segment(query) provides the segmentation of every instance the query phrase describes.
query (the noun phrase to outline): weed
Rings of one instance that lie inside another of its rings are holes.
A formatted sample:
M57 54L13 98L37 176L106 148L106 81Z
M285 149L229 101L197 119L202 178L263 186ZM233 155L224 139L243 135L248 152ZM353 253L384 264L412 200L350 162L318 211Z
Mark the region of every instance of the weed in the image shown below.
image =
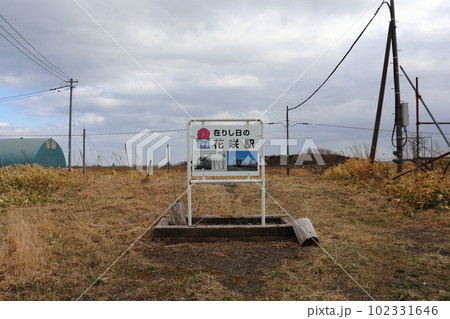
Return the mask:
M46 169L37 165L19 165L17 166L8 166L0 168L0 207L16 207L31 206L40 203L44 204L58 201L52 195L59 187L68 183L71 179L67 171L56 169Z
M329 169L324 173L324 178L349 181L354 181L360 185L367 187L375 187L379 190L383 191L406 204L411 205L414 209L423 210L429 208L433 208L450 211L450 178L437 173L433 171L419 172L415 174L411 173L394 180L387 179L386 177L393 174L394 168L393 164L377 162L372 163L367 159L350 159L345 163Z
M0 169L2 202L0 215L0 300L74 300L104 272L169 206L186 188L185 170L175 169L169 172L158 170L144 182L145 173L115 168L117 176L108 169L89 169L85 177L76 170L71 172L30 166ZM278 203L266 198L267 214L290 213L294 218L309 217L313 223L323 247L377 299L448 300L448 244L445 240L448 233L448 214L442 211L426 210L411 217L398 209L397 199L413 211L416 203L400 196L407 190L413 192L419 180L412 174L390 184L385 179L386 168L392 173L391 165L369 168L367 162L354 162L350 175L345 170L336 182L333 177L322 178L301 169L293 169L287 178L283 168L268 168L266 190ZM141 239L83 296L83 300L360 300L368 298L350 283L346 274L317 247L300 248L293 242L259 243L226 243L168 245L152 242L150 233ZM195 214L260 214L260 187L252 184L228 188L218 185L198 185L192 189ZM430 176L429 189L440 190L438 194L431 192L418 201L425 203L431 195L439 205L445 206L449 188L447 182ZM386 189L388 185L402 189L398 197ZM180 199L186 202L186 195Z

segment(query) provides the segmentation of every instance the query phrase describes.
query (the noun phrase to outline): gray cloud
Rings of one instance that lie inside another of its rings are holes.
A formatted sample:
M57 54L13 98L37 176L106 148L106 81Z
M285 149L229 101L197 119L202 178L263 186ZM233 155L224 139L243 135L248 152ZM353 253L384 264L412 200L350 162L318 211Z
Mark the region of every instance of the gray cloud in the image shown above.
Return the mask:
M234 1L92 1L78 1L181 105L194 117L228 116L232 117L257 116L269 107L307 68L312 67L263 116L267 122L283 121L285 105L293 106L302 101L319 85L344 54L381 1ZM77 133L84 127L90 132L132 132L146 128L160 130L184 128L189 116L102 31L73 1L32 0L19 0L2 4L2 13L20 32L55 64L80 82L74 93L75 124ZM386 6L341 67L316 97L290 115L293 121L369 127L373 127L389 14ZM400 62L412 77L419 76L423 95L437 117L447 120L449 96L447 90L450 65L448 61L449 3L437 0L426 4L422 1L396 1L397 9ZM0 134L40 132L63 133L67 130L68 94L64 92L0 105L6 112L0 120ZM0 81L2 88L21 93L58 86L61 82L38 67L0 38ZM307 134L329 148L344 149L347 143L370 143L370 132L362 134L358 131L320 127L314 129L297 126L293 131L301 141ZM121 152L127 136L93 137L91 141L101 153ZM382 127L391 129L393 123L392 72L390 69ZM184 137L178 133L173 142L178 150L177 160L184 160ZM402 97L413 105L414 95L406 81L401 79ZM282 125L267 126L267 134L281 138L285 132ZM391 148L388 136L380 141L384 153L389 153ZM25 112L23 122L13 119L13 112ZM59 140L64 146L66 137Z

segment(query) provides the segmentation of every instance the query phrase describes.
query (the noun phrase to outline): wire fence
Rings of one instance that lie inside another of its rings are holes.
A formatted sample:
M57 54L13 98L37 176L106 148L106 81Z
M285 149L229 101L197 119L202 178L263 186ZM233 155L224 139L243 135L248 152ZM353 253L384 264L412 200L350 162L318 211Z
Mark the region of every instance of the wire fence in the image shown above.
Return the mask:
M86 152L86 166L123 166L128 165L126 143L129 139L142 132L137 130L129 131L101 132L86 132L85 146ZM352 144L338 143L333 147L322 146L326 140L322 137L317 138L316 143L319 148L334 152L343 155L357 157L364 157L373 128L321 123L297 122L291 122L289 126L298 128L292 134L291 138L298 140L297 146L292 147L294 152L296 147L300 150L303 138L312 132L329 135L336 130L359 131ZM171 148L170 163L175 164L186 161L186 129L179 128L167 130L148 130L146 134L158 133L170 137L169 144ZM432 132L422 132L420 136L420 155L430 157L439 155L440 149L438 141L440 133ZM56 133L44 132L42 133L10 134L0 134L0 138L32 138L43 137L54 138L66 153L69 135L64 133ZM72 136L72 162L74 166L81 166L83 162L83 133L75 130ZM406 157L412 157L416 154L415 143L415 132L411 131L405 151ZM277 129L277 125L285 127L285 122L268 122L266 126L272 127L276 137L283 139L284 132ZM269 137L266 154L283 155L282 147L271 146ZM381 160L392 160L392 154L388 148L380 147ZM388 129L380 129L381 138L389 139L392 130ZM157 152L156 157L163 158L165 154L165 148L163 147ZM127 150L133 153L134 150Z

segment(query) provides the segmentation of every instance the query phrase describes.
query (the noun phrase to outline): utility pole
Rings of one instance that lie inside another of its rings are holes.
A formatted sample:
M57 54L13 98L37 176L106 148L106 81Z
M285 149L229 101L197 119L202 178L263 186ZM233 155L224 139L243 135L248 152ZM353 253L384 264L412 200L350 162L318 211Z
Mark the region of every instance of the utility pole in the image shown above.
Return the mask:
M397 168L397 172L400 173L403 167L403 135L402 131L403 127L403 116L400 93L399 68L396 29L395 7L394 0L390 0L390 4L389 6L391 18L390 22L385 54L382 76L379 95L377 112L374 129L370 154L370 159L373 164L376 152L381 116L386 80L386 76L390 46L392 43L393 65L394 86L395 94L395 119L396 141L396 150L393 154L396 156Z
M70 85L70 94L69 113L69 132L68 151L68 171L71 171L71 161L72 155L71 157L72 149L72 104L73 88L74 88L73 84L75 84L79 82L75 80L75 82L71 77L70 81L65 81L68 82Z
M403 166L403 136L402 132L403 126L403 121L401 101L400 93L399 70L398 56L397 39L396 31L395 12L395 7L394 0L390 0L390 8L391 20L390 24L392 40L393 60L394 85L395 95L395 118L396 140L396 151L394 154L397 158L397 173L401 173Z
M381 118L384 99L385 90L387 74L389 62L389 58L392 39L391 32L391 26L389 26L388 34L386 43L386 47L383 68L382 72L382 76L379 93L378 103L376 116L371 147L370 154L369 158L372 164L375 160L378 138L379 134L379 130Z
M286 147L287 159L286 172L288 177L290 172L289 157L290 157L289 150L289 118L288 116L289 108L290 107L286 106Z

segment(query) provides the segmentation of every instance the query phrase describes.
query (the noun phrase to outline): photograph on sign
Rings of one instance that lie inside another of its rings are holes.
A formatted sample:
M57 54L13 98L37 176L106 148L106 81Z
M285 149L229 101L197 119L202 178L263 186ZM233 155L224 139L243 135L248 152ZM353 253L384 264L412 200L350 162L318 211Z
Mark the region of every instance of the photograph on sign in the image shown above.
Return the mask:
M227 151L227 171L258 171L258 155L256 151Z
M225 151L220 151L198 150L194 152L194 171L200 172L205 170L207 171L226 172L226 156Z

